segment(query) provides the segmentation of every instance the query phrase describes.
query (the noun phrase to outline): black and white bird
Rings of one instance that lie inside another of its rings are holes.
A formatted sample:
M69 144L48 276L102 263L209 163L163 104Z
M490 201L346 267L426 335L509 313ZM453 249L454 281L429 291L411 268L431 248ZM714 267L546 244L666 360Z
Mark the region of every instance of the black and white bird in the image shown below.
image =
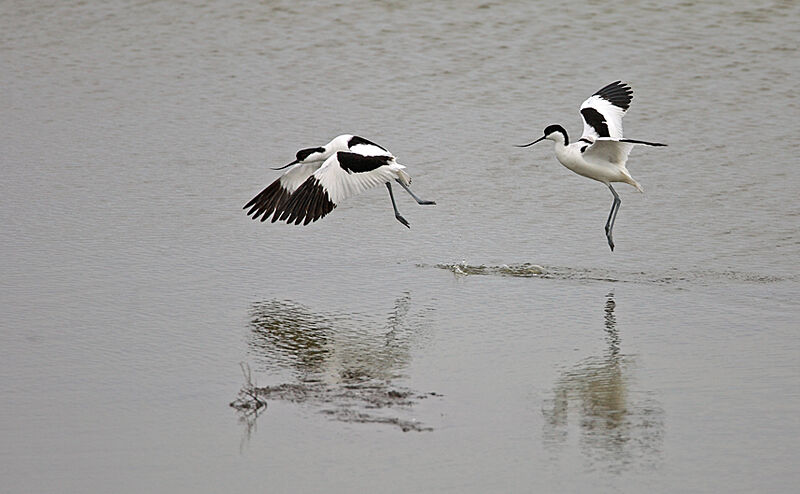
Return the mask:
M633 91L629 86L619 80L602 88L582 103L580 110L584 123L583 136L576 142L570 143L566 130L559 124L550 125L545 128L543 136L532 142L518 147L527 147L546 139L554 141L556 157L561 164L575 173L601 182L608 186L614 198L605 228L608 243L612 251L614 250L612 231L621 200L610 183L621 182L634 186L639 192L643 192L642 187L630 174L625 165L631 150L635 145L664 146L666 144L623 138L622 120L631 103Z
M347 134L338 136L322 147L302 149L296 153L296 160L275 170L290 168L243 207L254 220L260 218L262 222L272 216L272 222L280 220L290 223L306 225L323 217L348 198L380 184L385 183L389 192L396 219L410 229L409 222L398 212L390 181L397 181L420 205L432 205L436 202L421 199L409 189L411 179L405 169L388 150L362 137Z

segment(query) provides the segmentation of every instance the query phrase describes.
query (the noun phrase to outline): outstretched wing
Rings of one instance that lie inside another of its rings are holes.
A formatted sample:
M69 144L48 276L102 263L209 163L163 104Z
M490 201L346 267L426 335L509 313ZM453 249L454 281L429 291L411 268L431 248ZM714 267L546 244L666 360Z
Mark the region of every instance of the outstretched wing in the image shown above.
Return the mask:
M279 219L288 223L300 224L301 222L305 225L325 216L345 200L370 188L390 181L397 177L405 167L396 163L392 155L366 156L355 153L340 151L328 158L321 167L298 188L283 207L279 218L277 211L272 221Z
M616 81L604 87L582 103L580 110L584 123L583 137L595 139L605 137L621 139L623 134L622 120L631 103L633 91L628 85L620 81Z
M272 213L276 211L276 219L294 192L317 170L321 167L322 163L318 161L307 163L299 163L293 166L277 179L263 190L246 204L243 209L252 208L246 213L251 216L254 220L261 217L261 221L267 220Z
M620 167L624 167L628 158L630 152L633 147L633 143L624 142L611 138L598 138L592 144L585 148L582 155L585 160L590 163L596 163L602 166L610 164Z
M601 164L612 164L617 166L624 167L628 158L630 152L635 145L660 146L666 146L666 144L632 139L600 137L596 139L592 144L582 148L582 155L586 161Z

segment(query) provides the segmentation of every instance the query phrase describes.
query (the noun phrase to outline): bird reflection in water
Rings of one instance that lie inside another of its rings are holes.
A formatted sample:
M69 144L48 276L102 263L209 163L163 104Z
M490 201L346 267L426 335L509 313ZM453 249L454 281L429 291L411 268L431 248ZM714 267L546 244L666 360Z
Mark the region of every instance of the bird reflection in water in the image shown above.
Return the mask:
M563 373L554 386L553 398L545 403L543 411L545 418L544 440L547 447L556 454L568 443L570 431L569 422L575 420L578 426L580 450L589 462L592 468L603 467L612 472L619 472L633 465L655 466L660 459L664 430L664 412L659 403L652 398L649 393L636 390L632 383L633 359L621 353L621 342L615 315L616 302L612 291L606 297L604 316L607 348L602 356L589 357Z
M431 430L417 421L396 416L400 410L406 415L413 403L437 393L420 393L392 384L401 377L410 360L412 347L424 333L425 321L430 308L424 308L417 313L411 312L411 296L407 293L396 300L390 313L376 321L373 314L318 314L295 302L271 300L254 304L251 310L249 352L257 371L264 372L288 382L264 387L253 386L249 391L247 382L238 400L232 404L242 415L251 414L256 397L264 401L279 400L313 406L334 419L347 422L379 423L397 426L403 430Z

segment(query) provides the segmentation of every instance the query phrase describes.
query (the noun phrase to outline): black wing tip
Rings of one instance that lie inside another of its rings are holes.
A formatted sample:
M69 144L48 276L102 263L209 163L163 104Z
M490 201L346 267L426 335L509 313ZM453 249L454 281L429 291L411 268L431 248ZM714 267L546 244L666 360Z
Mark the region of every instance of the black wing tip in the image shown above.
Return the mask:
M288 191L280 183L280 179L273 182L254 197L242 208L246 210L250 208L246 214L254 220L261 218L262 222L275 212L276 214L291 197Z
M620 80L617 80L605 86L596 92L595 95L600 95L606 92L625 92L632 93L633 91L631 87L626 83Z
M624 110L628 109L633 98L633 90L629 85L619 80L618 80L609 84L597 91L594 95L604 99Z
M332 211L337 205L330 200L327 192L316 177L311 176L292 194L287 202L282 206L280 211L276 211L273 222L277 220L284 221L288 224L293 224L297 225L301 224L306 225L323 217Z

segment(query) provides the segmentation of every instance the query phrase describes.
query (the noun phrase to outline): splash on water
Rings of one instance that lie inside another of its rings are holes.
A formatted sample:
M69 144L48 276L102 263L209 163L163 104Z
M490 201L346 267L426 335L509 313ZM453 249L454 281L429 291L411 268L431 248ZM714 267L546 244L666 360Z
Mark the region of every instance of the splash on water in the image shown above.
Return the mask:
M774 283L796 278L792 276L776 276L757 273L730 271L689 270L683 271L675 268L658 272L630 272L595 268L582 268L547 266L529 263L490 265L472 265L463 261L459 263L439 263L432 267L449 271L459 276L485 275L562 280L574 280L616 282L665 284L735 282L750 283ZM428 267L426 264L418 267Z

